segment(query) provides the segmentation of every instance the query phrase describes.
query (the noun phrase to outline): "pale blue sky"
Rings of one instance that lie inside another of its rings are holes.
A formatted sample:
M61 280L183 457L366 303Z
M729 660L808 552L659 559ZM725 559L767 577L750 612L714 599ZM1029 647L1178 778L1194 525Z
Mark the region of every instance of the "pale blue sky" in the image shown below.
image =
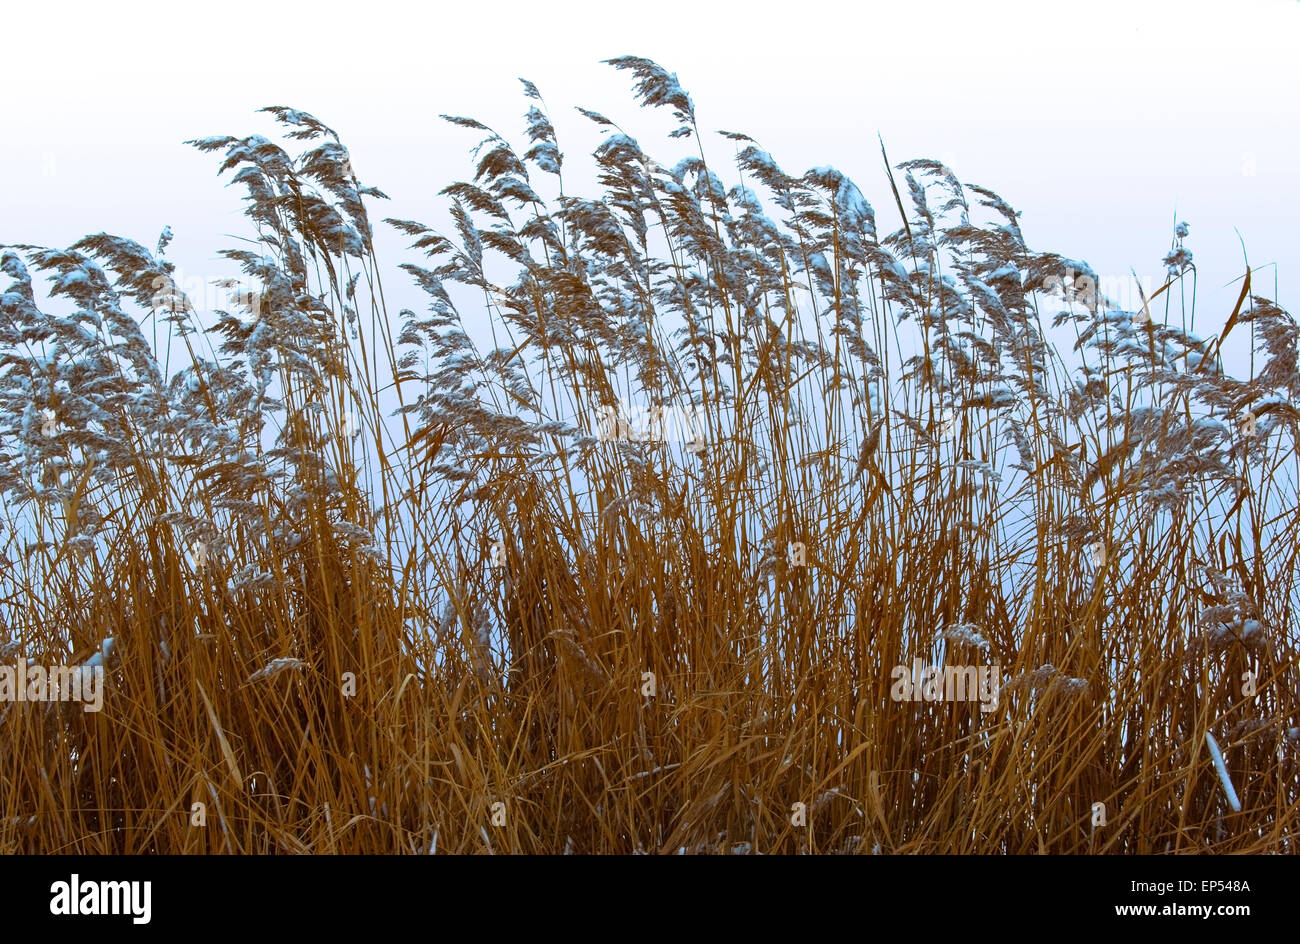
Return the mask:
M790 172L830 163L852 176L876 207L885 230L897 225L882 172L876 132L883 134L894 162L927 155L946 161L963 179L992 187L1021 211L1029 245L1088 260L1102 276L1136 272L1158 280L1176 213L1193 227L1188 242L1202 274L1204 333L1215 333L1236 295L1236 287L1213 291L1241 273L1240 230L1267 295L1278 272L1282 302L1295 306L1300 182L1300 3L1288 0L1219 3L1103 0L1088 4L921 2L770 5L759 3L634 4L493 2L428 6L374 0L361 4L194 6L154 3L23 5L7 9L0 77L6 90L0 169L0 240L66 245L85 233L108 230L152 245L165 223L177 234L171 252L185 273L213 278L231 273L213 257L225 233L248 233L237 216L239 195L214 177L218 161L180 143L195 136L274 131L258 106L285 103L313 113L340 131L362 179L395 198L375 213L442 223L441 186L472 173L467 150L475 138L436 119L439 113L467 114L518 137L525 105L516 76L534 80L552 108L574 184L600 136L572 107L581 104L624 120L652 154L668 153L669 115L637 114L629 78L599 61L624 53L650 57L676 73L694 99L710 157L723 170L733 146L711 130L741 130L755 137ZM422 303L395 268L402 240L393 235L380 244L399 305Z

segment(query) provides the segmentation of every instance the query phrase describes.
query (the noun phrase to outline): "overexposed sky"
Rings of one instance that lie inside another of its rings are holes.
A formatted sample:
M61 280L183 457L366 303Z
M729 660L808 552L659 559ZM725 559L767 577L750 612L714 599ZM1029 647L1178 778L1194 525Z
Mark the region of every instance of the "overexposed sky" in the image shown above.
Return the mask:
M362 180L394 198L373 212L441 224L444 185L472 176L472 134L439 121L439 113L472 115L522 144L521 75L539 85L557 125L569 180L576 184L600 135L572 106L593 107L629 128L653 157L675 155L669 113L641 113L631 94L632 77L600 62L615 55L644 55L676 73L694 100L708 155L726 183L733 144L710 132L724 128L751 134L791 173L830 164L853 176L877 211L882 233L896 227L876 135L883 134L892 161L935 156L964 179L993 188L1019 209L1030 247L1088 260L1103 277L1135 271L1158 279L1176 215L1192 224L1188 242L1200 270L1206 334L1221 326L1236 287L1215 291L1243 270L1238 230L1259 273L1255 291L1271 295L1276 273L1282 302L1298 308L1300 185L1300 3L1290 0L1092 2L1068 6L1041 2L761 3L616 4L591 2L410 4L376 0L355 4L328 1L317 4L26 3L6 9L0 75L5 89L0 174L0 241L63 245L102 229L152 245L165 224L176 232L170 254L186 273L232 274L213 253L248 231L238 215L240 188L225 189L215 173L219 160L182 144L187 137L275 132L258 107L284 103L312 113L339 131ZM390 289L403 287L401 238L381 241ZM414 292L398 304L421 304Z

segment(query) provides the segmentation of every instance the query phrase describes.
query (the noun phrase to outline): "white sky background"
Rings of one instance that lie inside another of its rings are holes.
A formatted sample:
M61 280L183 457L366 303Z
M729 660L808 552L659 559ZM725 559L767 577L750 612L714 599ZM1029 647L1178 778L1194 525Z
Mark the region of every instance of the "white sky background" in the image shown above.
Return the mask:
M852 176L875 207L882 234L899 226L882 167L876 132L883 134L892 162L930 156L947 162L962 180L991 187L1021 211L1029 246L1087 260L1102 277L1136 272L1160 283L1175 216L1192 224L1188 241L1202 278L1197 333L1217 334L1236 296L1242 263L1239 229L1257 273L1256 292L1273 296L1275 273L1282 303L1299 315L1300 245L1300 3L1290 0L1050 3L971 2L643 4L517 2L425 4L370 0L364 3L275 4L25 3L6 7L0 73L5 91L0 143L0 242L66 246L87 233L108 231L152 246L167 223L177 236L169 252L185 278L235 275L215 250L238 245L224 234L251 235L239 212L241 189L216 178L219 155L202 155L182 141L216 134L275 136L277 125L257 108L278 103L308 111L339 131L360 177L394 199L371 203L372 215L416 219L447 231L442 186L472 176L474 134L439 121L439 113L473 116L523 145L521 75L538 84L557 126L570 191L577 191L601 135L573 106L593 107L623 125L663 164L680 151L668 110L642 111L632 99L632 77L599 61L627 53L652 58L677 75L694 100L708 158L726 184L734 184L733 144L711 132L724 128L751 134L790 174L829 164ZM396 264L419 259L389 227L376 223L390 312L425 304Z

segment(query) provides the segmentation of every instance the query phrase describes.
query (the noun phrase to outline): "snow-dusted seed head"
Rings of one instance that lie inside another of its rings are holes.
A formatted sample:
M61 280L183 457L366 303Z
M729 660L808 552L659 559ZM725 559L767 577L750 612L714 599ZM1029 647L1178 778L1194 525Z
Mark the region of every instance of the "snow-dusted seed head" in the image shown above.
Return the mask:
M300 670L304 667L304 663L301 659L290 657L271 660L261 669L254 673L246 680L246 684L275 677L284 671L293 670Z

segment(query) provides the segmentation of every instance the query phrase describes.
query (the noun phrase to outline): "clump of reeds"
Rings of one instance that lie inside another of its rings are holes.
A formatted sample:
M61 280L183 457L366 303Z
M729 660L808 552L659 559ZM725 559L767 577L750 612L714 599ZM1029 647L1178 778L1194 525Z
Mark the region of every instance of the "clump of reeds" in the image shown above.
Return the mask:
M30 704L0 705L0 850L31 852L1290 852L1297 823L1296 570L1296 321L1245 279L1236 309L1213 315L1207 342L1171 301L1196 297L1186 226L1166 257L1167 285L1133 312L1102 298L1087 264L1027 247L1011 205L932 160L884 163L892 201L879 215L849 178L827 166L794 176L745 134L704 142L689 94L655 62L624 56L642 104L672 112L672 159L661 165L607 117L583 110L604 134L594 153L598 193L575 196L541 92L529 82L522 147L468 117L448 120L480 140L473 178L445 186L455 233L391 219L424 257L401 266L428 298L424 310L387 310L367 204L385 195L359 182L337 134L307 113L271 107L299 155L259 136L197 140L244 188L255 247L225 254L252 285L205 324L174 283L166 251L100 233L63 250L11 245L0 261L0 487L5 494L4 656L50 664L84 660L112 639L103 712ZM1000 670L986 701L896 700L894 670L915 660ZM1229 332L1251 332L1251 375L1226 373L1219 350Z

